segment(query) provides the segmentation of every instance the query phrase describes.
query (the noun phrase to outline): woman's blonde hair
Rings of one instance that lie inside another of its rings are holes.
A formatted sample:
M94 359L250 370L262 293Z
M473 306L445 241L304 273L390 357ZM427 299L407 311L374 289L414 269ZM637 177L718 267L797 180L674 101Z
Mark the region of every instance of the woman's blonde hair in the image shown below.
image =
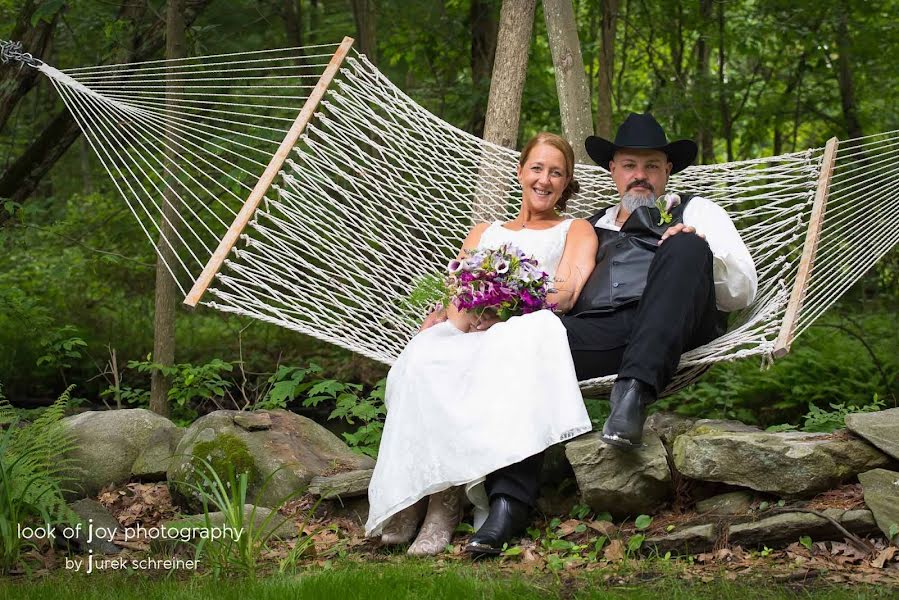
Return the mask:
M532 149L540 144L547 144L559 150L564 155L566 166L566 175L570 177L569 183L562 192L556 206L557 210L564 211L566 207L568 199L574 194L578 192L580 188L579 184L574 177L574 171L575 161L574 152L568 141L556 134L544 131L537 134L529 140L522 150L519 160L519 166L523 168Z

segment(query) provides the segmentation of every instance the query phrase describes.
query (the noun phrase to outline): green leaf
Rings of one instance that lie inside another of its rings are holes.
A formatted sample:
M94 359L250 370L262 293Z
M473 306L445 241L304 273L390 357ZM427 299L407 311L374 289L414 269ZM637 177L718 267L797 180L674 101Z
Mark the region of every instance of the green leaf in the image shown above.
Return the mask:
M517 556L523 553L523 549L517 545L503 550L502 555L508 557Z
M894 523L890 525L889 530L889 536L891 542L898 534L899 536L899 526L895 523Z
M650 526L653 520L651 516L642 514L636 518L635 522L635 526L637 530L644 530Z
M636 534L629 539L627 545L628 551L633 552L637 551L642 545L646 537L642 534Z
M812 538L809 536L801 536L799 539L799 543L806 548L811 551L812 549Z

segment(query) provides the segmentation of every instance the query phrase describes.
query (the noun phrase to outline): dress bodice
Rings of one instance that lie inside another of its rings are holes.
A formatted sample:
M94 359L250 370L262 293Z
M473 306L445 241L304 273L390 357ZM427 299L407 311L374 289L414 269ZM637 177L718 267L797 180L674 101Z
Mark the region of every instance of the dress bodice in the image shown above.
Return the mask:
M501 221L493 221L482 234L478 245L479 249L487 248L494 249L504 244L508 243L520 248L526 255L535 257L538 262L538 266L553 278L555 274L564 251L567 234L573 219L567 219L550 228L544 229L523 229L515 231L503 227Z

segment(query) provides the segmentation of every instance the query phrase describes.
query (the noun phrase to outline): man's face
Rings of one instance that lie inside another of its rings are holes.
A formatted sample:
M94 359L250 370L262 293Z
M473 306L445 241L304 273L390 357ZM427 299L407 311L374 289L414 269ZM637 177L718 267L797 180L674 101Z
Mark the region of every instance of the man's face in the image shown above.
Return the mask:
M664 193L672 166L668 160L666 154L658 150L630 149L620 149L615 154L609 165L611 175L620 195L640 196L652 200Z

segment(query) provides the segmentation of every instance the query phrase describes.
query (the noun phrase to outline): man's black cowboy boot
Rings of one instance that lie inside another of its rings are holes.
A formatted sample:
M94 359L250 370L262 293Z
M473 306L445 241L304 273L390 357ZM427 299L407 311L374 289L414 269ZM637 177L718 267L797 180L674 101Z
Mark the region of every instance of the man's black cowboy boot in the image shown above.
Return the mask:
M488 517L482 526L472 537L466 546L465 551L475 556L488 555L497 555L502 551L502 547L515 535L523 532L527 525L530 511L530 507L525 503L503 494L498 494L490 499L490 509Z
M642 447L642 434L645 417L645 408L656 400L655 389L639 380L630 378L623 378L616 381L613 387L610 398L611 412L604 425L601 437L602 441L617 448L630 449Z

